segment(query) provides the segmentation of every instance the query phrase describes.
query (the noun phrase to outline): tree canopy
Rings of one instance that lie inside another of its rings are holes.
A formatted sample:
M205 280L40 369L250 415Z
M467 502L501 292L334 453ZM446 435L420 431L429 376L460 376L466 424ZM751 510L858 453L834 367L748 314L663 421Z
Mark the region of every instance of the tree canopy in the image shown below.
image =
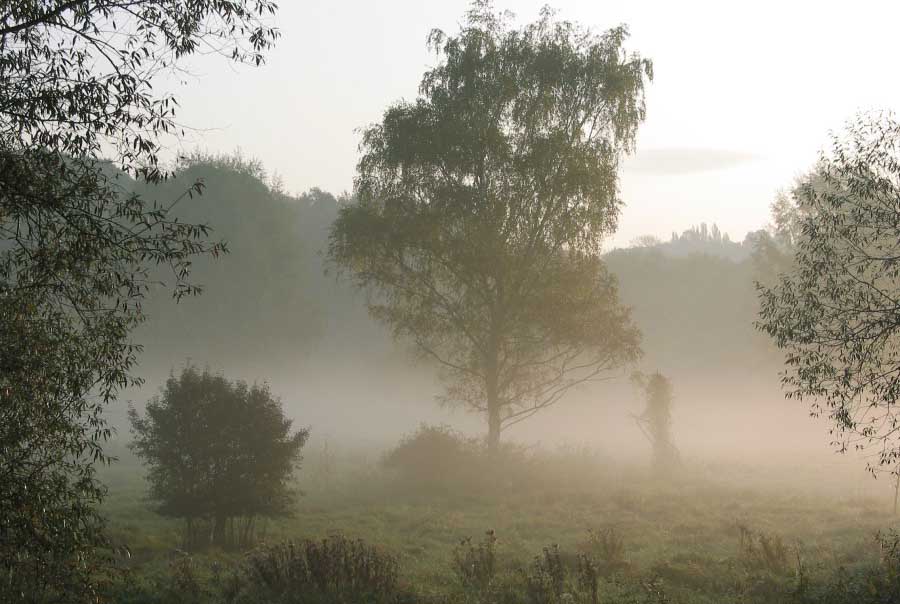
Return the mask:
M809 401L814 414L826 413L833 422L834 443L842 450L875 448L877 453L869 468L894 468L900 459L900 420L897 416L897 400L900 395L900 353L896 344L900 333L900 164L897 152L900 141L900 124L890 116L864 113L848 126L845 132L834 137L830 153L823 155L813 171L792 191L793 208L782 213L791 220L793 263L772 285L759 285L761 307L758 325L786 354L787 367L782 377L788 396Z
M271 374L280 370L279 359L287 366L297 362L295 357L305 346L326 336L325 323L340 312L345 299L336 299L334 279L324 278L319 251L326 246L328 229L337 214L338 202L333 196L316 189L298 196L289 196L274 189L258 162L231 156L211 157L198 155L184 159L176 177L160 184L140 188L142 196L169 197L198 180L206 183L201 197L172 209L173 216L191 224L203 222L213 228L216 237L227 241L229 254L218 258L208 256L195 258L191 267L192 281L203 284L203 295L171 304L166 291L159 289L143 305L148 319L135 336L145 344L144 365L161 365L167 372L173 355L207 360L217 366L239 360L246 368L249 361L260 364L253 369ZM364 310L359 310L357 321L367 321Z
M306 428L291 433L292 421L285 418L280 401L274 398L266 385L232 382L221 376L188 365L178 377L170 377L159 396L150 401L143 417L133 407L130 412L134 441L131 446L149 465L150 498L159 503L159 514L186 519L185 543L189 548L211 542L220 545L246 545L252 538L255 518L288 515L294 492L288 483L310 431Z
M258 64L280 34L265 20L276 12L277 5L270 0L36 0L0 2L0 138L5 146L38 148L76 158L112 157L122 169L153 179L163 176L159 169L160 134L177 134L180 129L176 121L177 99L172 95L161 95L152 88L155 79L179 69L179 60L198 51L220 53L235 61Z
M0 339L0 570L0 598L75 602L95 599L94 554L103 541L95 506L104 493L94 476L94 463L105 459L102 444L110 433L101 411L123 388L138 383L132 372L140 348L131 339L132 330L143 320L142 302L164 268L171 291L177 298L199 291L189 279L191 260L199 254L219 254L223 246L207 241L208 227L174 220L168 212L173 204L200 191L196 182L169 199L155 200L135 194L120 170L143 180L158 181L164 176L159 156L163 139L177 134L175 97L157 94L152 85L161 75L178 70L180 59L200 50L222 52L231 60L258 63L278 35L266 22L276 6L266 0L132 0L30 0L0 2Z
M644 83L652 74L650 62L623 49L628 30L621 26L599 35L557 18L546 8L537 22L514 30L504 15L496 15L488 2L475 3L458 36L434 30L429 38L439 63L423 75L419 99L390 106L379 123L364 131L353 203L343 207L331 233L330 258L351 273L356 283L370 293L369 306L372 314L442 367L448 388L442 400L486 414L490 446L497 446L501 430L559 401L567 391L637 357L639 334L616 296L616 284L599 257L603 237L615 229L620 206L617 173L620 155L633 147L637 127L644 117Z

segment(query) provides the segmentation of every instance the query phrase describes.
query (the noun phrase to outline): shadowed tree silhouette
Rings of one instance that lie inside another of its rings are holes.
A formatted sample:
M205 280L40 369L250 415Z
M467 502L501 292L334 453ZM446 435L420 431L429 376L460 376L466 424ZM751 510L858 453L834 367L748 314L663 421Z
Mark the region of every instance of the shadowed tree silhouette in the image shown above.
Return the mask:
M212 47L230 60L258 63L278 34L266 22L276 8L269 0L29 0L0 3L0 575L0 601L96 601L102 522L95 509L104 492L94 476L94 464L105 460L102 445L110 433L102 412L124 387L138 383L132 372L139 349L131 340L132 331L143 319L141 303L156 279L152 271L161 266L176 298L199 291L188 279L192 257L220 253L222 246L206 243L207 227L173 220L168 211L174 203L200 191L199 182L160 203L131 193L134 178L156 181L163 177L158 158L162 138L178 135L174 98L154 91L156 77L179 68L181 58Z
M673 397L671 381L659 372L655 372L649 376L640 376L636 379L645 394L646 406L642 414L634 416L638 426L652 447L652 465L655 472L660 475L664 475L680 464L680 455L672 437L671 426L671 408Z
M135 438L130 447L149 464L150 497L159 503L159 514L185 519L185 547L194 548L209 544L243 547L252 543L257 518L289 515L294 492L288 483L309 434L308 428L291 433L291 420L286 419L280 402L272 396L267 386L229 381L222 376L187 366L178 378L170 377L160 395L149 402L143 417L133 407L129 413Z

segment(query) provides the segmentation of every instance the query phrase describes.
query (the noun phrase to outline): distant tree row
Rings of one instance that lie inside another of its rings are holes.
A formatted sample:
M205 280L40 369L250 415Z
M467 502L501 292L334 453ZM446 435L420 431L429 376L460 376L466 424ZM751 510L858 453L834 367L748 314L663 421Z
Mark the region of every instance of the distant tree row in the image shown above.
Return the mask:
M649 235L639 237L631 242L632 247L657 249L670 256L681 257L697 254L705 254L723 257L738 262L745 260L751 255L754 248L754 241L752 235L741 242L734 242L727 233L722 233L714 222L710 228L705 222L686 230L681 233L673 232L668 241Z
M218 258L197 258L191 265L195 281L203 285L203 295L172 305L163 291L147 299L144 309L149 318L137 335L146 349L145 359L154 365L167 363L174 351L179 357L204 358L221 364L256 357L273 366L278 358L295 358L307 344L325 337L330 317L340 315L344 322L356 325L369 320L349 293L349 287L324 277L319 253L326 248L328 230L337 215L340 201L331 195L316 189L295 197L274 190L260 164L235 156L193 156L182 159L179 175L162 184L139 188L142 194L165 197L198 180L205 183L204 194L188 204L174 208L172 214L187 222L205 221L227 244L228 254Z

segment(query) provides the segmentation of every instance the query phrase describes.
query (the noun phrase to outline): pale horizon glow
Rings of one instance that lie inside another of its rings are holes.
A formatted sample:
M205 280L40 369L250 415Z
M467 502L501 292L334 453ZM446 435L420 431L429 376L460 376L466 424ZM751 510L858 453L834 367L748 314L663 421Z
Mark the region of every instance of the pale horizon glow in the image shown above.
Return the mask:
M742 4L705 1L680 2L616 0L601 3L560 0L548 3L559 10L559 16L599 30L625 23L632 32L626 47L654 60L655 79L648 89L648 116L638 135L637 155L626 160L621 176L624 207L617 232L607 245L623 246L641 234L666 238L702 222L715 223L735 241L768 223L769 206L775 195L811 166L833 132L860 110L900 108L900 80L895 75L895 61L900 44L893 30L900 10L891 3L868 1L852 3L766 1ZM173 89L181 100L180 122L192 128L181 149L228 153L237 149L258 160L294 194L316 187L338 194L351 190L357 157L358 129L378 120L386 107L401 98L414 99L422 73L434 60L424 42L432 27L454 32L469 4L462 0L428 3L405 0L384 2L310 0L283 4L276 21L283 35L263 68L223 69L223 62L204 57L191 67L195 75ZM496 1L495 8L512 11L521 24L536 19L543 2L526 0Z

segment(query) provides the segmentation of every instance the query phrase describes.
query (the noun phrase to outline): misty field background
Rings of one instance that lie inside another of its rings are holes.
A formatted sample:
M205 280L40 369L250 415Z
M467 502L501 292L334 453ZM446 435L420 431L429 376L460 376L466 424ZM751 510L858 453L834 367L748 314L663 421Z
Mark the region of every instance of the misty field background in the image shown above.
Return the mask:
M567 565L581 552L592 552L590 531L610 534L621 541L621 549L596 551L608 566L603 573L601 602L793 602L852 601L843 589L875 594L866 573L881 574L885 552L875 533L894 523L889 486L884 481L875 487L860 480L851 492L833 487L840 477L852 484L852 470L845 465L754 468L738 464L699 464L672 481L651 476L645 467L618 463L614 465L586 450L533 451L519 474L505 484L488 484L470 475L450 484L409 482L381 465L378 450L327 449L312 442L296 484L306 494L298 500L291 518L269 521L260 533L262 544L317 539L336 534L364 540L397 560L401 589L426 601L482 601L470 592L454 570L454 555L464 538L483 539L487 530L496 532L496 585L517 584L543 550L557 545ZM103 475L111 491L104 507L114 540L130 544L129 578L121 602L216 601L231 572L245 561L245 554L218 550L190 554L180 550L181 522L163 520L149 509L139 466L127 459ZM196 595L178 590L173 582L180 576L182 581L196 582ZM509 587L511 602L522 596L519 588ZM187 567L190 580L179 574Z
M361 297L326 272L318 253L339 203L321 190L294 198L272 189L261 166L239 158L199 158L181 178L205 178L211 188L190 210L207 216L232 247L232 255L195 267L206 288L204 299L159 307L142 333L148 385L129 396L138 407L155 393L159 377L200 359L236 378L269 382L296 426L312 428L292 485L301 493L287 518L266 520L258 529L259 548L341 536L362 540L396 562L397 590L410 601L513 602L581 601L528 591L537 560L557 546L567 573L575 573L578 556L587 553L599 560L601 602L891 602L888 586L897 570L892 476L867 474L864 456L833 454L825 422L810 417L802 404L783 401L778 380L779 355L752 326L759 264L752 258L752 239L735 243L709 225L700 225L665 242L651 241L605 254L643 330L647 364L664 369L673 382L672 434L683 459L671 474L661 475L651 466L651 447L632 420L644 403L626 375L574 392L567 404L547 412L542 421L511 431L503 463L494 468L477 452L445 459L423 448L418 467L402 469L385 462L391 450L425 423L447 431L462 442L475 442L481 430L477 417L438 407L429 398L439 389L432 365L415 360L367 318ZM113 540L130 548L116 596L122 602L217 602L254 553L217 549L189 552L181 545L183 523L154 513L140 463L125 446L131 439L123 417L110 410L118 429L110 450L119 460L101 473L109 491L103 506ZM496 566L489 591L474 590L455 568L458 554L484 540L487 531L494 531ZM250 269L275 256L296 259L267 275ZM315 601L315 595L289 585L283 601ZM270 301L270 312L259 314L245 293ZM578 588L576 577L567 575L563 595ZM598 546L591 533L612 541Z
M527 22L489 0L473 0L450 22L437 4L345 16L325 5L284 11L272 0L0 0L0 604L900 604L900 123L892 112L857 105L893 93L885 19L875 10L801 12L748 10L740 19L704 8L701 20L679 5L677 22L655 5L632 13L647 29L634 39L621 6L609 8L607 29L596 29L549 7L528 7ZM182 122L181 100L195 99L209 120L236 119L228 139L251 141L266 159L224 150L217 126ZM395 42L430 19L424 57ZM213 58L231 67L226 95L217 76L203 77ZM286 55L276 49L289 32L301 33ZM821 127L852 107L840 131ZM195 147L204 134L216 151Z

